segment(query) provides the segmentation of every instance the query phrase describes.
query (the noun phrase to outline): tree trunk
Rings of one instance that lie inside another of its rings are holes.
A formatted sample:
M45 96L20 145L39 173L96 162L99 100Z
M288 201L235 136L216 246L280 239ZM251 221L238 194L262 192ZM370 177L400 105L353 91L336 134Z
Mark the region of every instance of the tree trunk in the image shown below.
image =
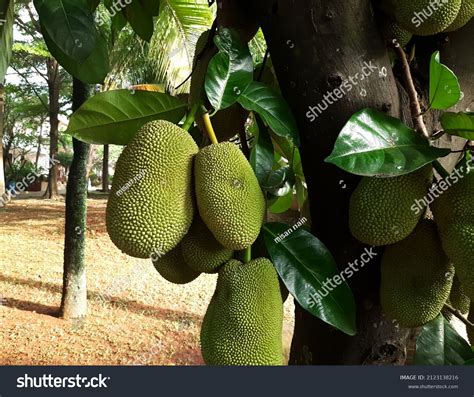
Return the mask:
M59 65L55 59L51 58L47 60L47 73L49 97L49 108L50 130L50 166L48 178L48 186L44 197L51 199L56 199L60 197L58 190L57 178L58 168L57 163L54 161L58 152L59 122L59 113L60 107L59 103L60 89L61 82L59 72Z
M104 192L108 192L109 190L109 145L104 145L103 157L102 178L102 191Z
M61 314L64 319L77 318L85 316L87 311L87 298L86 273L84 260L86 224L87 196L87 168L89 149L89 145L73 138L74 155L67 184L66 205L66 216L63 283L63 291L61 307ZM86 100L89 94L88 86L74 78L73 85L73 111L77 110Z
M3 157L4 159L3 148L3 139L4 105L4 98L5 92L3 84L0 84L0 199L5 192L5 181L4 164ZM0 207L5 206L4 200L0 200Z

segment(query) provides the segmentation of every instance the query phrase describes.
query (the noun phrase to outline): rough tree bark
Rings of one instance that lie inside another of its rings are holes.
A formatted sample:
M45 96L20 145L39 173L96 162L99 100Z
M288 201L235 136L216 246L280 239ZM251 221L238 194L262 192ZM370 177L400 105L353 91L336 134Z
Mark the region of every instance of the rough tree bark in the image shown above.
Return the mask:
M4 104L4 98L5 92L3 84L0 84L0 198L4 194L5 190L5 177L4 172L3 151L3 138ZM0 200L0 207L4 205L2 200Z
M59 71L59 64L55 59L49 58L46 63L47 69L47 76L49 96L50 143L50 159L54 160L58 150L59 126L59 112L60 108L59 101L61 81ZM48 179L48 186L44 196L49 199L56 199L60 197L58 190L57 178L58 167L56 161L51 161L50 164Z
M108 192L109 190L109 145L104 145L103 155L102 174L102 191L104 192Z
M265 35L283 94L293 111L300 131L302 160L308 184L313 233L322 240L333 254L340 269L359 258L364 247L352 238L348 229L348 205L351 194L360 179L324 162L332 150L337 135L352 114L366 107L375 108L411 124L406 94L392 72L387 49L377 29L375 13L369 0L309 0L302 2L291 0L245 0L241 4L248 18L256 17ZM290 362L294 364L404 364L406 357L406 345L412 338L414 332L399 328L383 315L379 301L379 265L381 249L379 255L349 281L357 302L357 314L358 336L350 337L329 326L297 306L295 331ZM465 91L465 99L459 107L463 109L472 105L472 91L466 95L473 87L472 48L469 44L470 35L465 30L453 33L442 49L443 62L455 68ZM345 79L351 81L352 89L336 100L328 98L327 94L340 86ZM322 104L326 94L328 108L312 122L306 115L310 106ZM360 79L364 62L378 66L369 77ZM428 121L428 128L435 129L437 123L432 116ZM421 92L427 79L417 82ZM472 32L474 21L466 28Z
M63 288L61 307L61 317L68 319L80 318L87 314L87 298L86 275L84 259L86 224L87 196L87 166L89 150L89 145L73 138L74 155L68 178L66 200L66 215L64 261ZM87 85L74 78L73 85L73 111L77 110L86 100L90 94Z

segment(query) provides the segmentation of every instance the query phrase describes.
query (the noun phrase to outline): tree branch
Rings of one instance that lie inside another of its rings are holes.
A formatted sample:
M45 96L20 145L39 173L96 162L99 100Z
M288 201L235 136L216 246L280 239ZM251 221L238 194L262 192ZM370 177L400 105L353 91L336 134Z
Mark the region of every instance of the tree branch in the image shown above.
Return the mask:
M444 310L452 314L456 317L468 327L473 328L474 330L474 324L464 317L461 312L449 305L450 304L445 303L443 310Z

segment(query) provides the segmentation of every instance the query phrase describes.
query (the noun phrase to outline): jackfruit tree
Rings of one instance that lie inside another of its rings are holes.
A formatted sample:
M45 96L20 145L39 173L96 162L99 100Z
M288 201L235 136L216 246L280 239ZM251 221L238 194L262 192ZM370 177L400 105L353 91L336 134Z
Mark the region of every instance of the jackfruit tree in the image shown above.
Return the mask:
M470 346L449 324L453 317L462 321L472 336L472 319L466 318L466 299L473 299L474 215L472 211L474 117L469 108L474 100L474 69L472 65L474 28L472 0L425 1L351 0L294 2L287 0L217 0L214 23L198 36L190 77L183 82L187 96L169 85L163 93L150 89L123 89L95 94L72 115L67 132L84 143L124 145L108 202L107 225L112 242L127 255L146 258L167 281L180 284L194 281L202 272L217 273L217 285L201 328L201 351L207 365L280 365L286 363L282 357L282 284L296 300L296 323L289 364L428 363L461 364L473 358ZM39 1L49 49L77 77L92 83L101 82L99 41L91 10L83 10L83 46L74 48L74 37L62 37L60 14ZM143 7L143 21L125 10L110 28L117 36L128 23L145 42L153 35L154 2L133 0L133 7ZM90 72L75 69L73 60L94 65ZM451 339L457 354L439 355ZM416 344L416 355L406 358L406 348ZM291 224L270 221L292 218ZM434 337L440 344L425 343ZM421 334L411 330L422 326Z

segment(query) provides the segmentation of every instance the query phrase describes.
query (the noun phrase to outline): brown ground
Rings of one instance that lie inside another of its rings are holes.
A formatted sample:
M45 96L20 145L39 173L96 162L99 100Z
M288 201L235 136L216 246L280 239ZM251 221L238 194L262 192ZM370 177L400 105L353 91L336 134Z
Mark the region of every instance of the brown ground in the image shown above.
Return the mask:
M0 211L0 365L194 365L203 363L199 347L199 333L201 321L214 289L216 275L202 275L191 284L179 286L168 283L156 272L150 261L131 258L120 252L110 241L105 229L105 199L90 199L88 205L88 222L86 259L89 296L89 315L84 321L65 321L56 317L61 298L64 219L64 202L32 199L11 202L6 210ZM288 299L285 312L285 340L291 338L292 318L292 302Z

